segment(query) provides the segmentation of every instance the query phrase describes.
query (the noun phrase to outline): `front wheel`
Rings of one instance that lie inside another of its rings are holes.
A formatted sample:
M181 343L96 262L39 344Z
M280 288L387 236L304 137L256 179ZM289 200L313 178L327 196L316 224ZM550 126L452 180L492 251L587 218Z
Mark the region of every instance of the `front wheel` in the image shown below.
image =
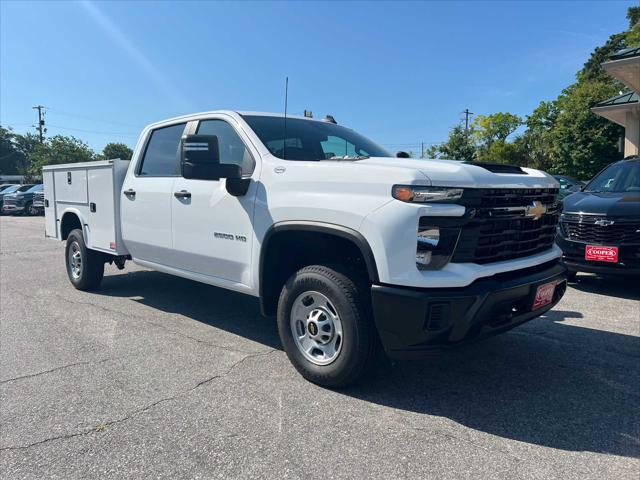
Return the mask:
M29 216L35 216L39 214L38 209L34 207L32 203L30 203L26 206L25 211Z
M313 265L304 268L292 275L283 288L278 305L278 328L281 341L288 358L301 375L311 382L330 388L344 387L354 382L369 370L375 359L377 338L370 311L369 286L356 275L338 266Z
M104 273L104 257L99 253L86 248L82 231L79 229L74 229L68 234L65 254L67 271L69 279L76 289L87 291L97 288L101 283Z

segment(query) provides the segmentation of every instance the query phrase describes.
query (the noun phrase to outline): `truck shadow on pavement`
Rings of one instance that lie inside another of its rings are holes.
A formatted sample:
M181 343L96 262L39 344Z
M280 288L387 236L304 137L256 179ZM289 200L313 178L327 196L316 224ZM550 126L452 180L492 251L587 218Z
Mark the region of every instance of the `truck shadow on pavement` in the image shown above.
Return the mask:
M339 394L410 413L443 417L480 432L518 441L570 451L586 451L640 458L640 338L576 325L583 316L577 312L553 310L544 316L501 336L436 357L418 361L393 363L381 357L375 370L363 381ZM273 348L281 348L275 322L260 315L257 299L157 272L140 271L105 277L100 294L108 296L137 297L133 300L162 311L176 313L219 329L239 335ZM421 418L415 416L416 424L408 426L430 435ZM433 436L447 433L433 431Z
M593 275L582 274L578 274L577 279L569 284L570 286L582 292L589 293L603 294L612 297L631 300L640 300L640 283L637 278L629 276L615 276L601 277Z

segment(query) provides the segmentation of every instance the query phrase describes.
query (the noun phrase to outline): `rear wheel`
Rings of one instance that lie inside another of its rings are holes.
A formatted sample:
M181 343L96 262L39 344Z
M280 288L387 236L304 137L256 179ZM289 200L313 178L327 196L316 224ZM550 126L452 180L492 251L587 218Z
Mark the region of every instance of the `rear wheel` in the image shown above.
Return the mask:
M377 340L375 328L371 318L368 285L354 274L338 266L313 265L303 268L290 277L282 291L278 306L278 329L285 352L296 369L309 381L330 388L344 387L354 382L369 370L375 359Z
M78 228L70 232L67 238L65 253L67 271L69 279L75 288L86 291L96 289L100 284L104 274L104 258L100 253L87 249L84 240L82 231Z

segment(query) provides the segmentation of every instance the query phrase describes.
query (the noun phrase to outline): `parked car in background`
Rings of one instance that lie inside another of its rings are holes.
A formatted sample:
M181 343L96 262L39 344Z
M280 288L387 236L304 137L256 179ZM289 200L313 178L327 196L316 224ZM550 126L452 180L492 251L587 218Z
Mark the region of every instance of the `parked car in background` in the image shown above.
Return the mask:
M3 213L3 208L2 210L4 200L4 196L16 192L19 188L23 187L23 185L11 184L4 184L6 185L2 185L2 190L0 190L0 213ZM27 187L29 188L33 185L29 185Z
M16 184L12 184L6 183L8 184L4 184L0 185L0 192L2 192L6 190L7 188L15 186L20 186Z
M32 215L38 214L37 212L33 207L33 198L36 193L43 190L43 184L31 185L23 185L13 192L5 194L3 198L2 213L12 213L10 214L20 213Z
M566 196L557 235L557 242L563 251L563 259L569 270L571 278L578 272L640 274L640 158L621 161L611 164L596 176L582 191Z
M561 199L573 193L580 191L585 184L585 182L580 181L568 176L564 175L554 175L554 178L560 183L560 189L559 193Z
M42 190L36 192L33 197L32 208L36 215L44 215L45 202L44 193L44 189L40 189Z

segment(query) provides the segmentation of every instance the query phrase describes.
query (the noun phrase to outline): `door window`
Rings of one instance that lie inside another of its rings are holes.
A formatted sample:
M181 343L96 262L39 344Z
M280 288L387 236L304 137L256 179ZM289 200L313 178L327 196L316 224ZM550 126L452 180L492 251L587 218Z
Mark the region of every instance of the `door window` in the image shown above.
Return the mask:
M142 162L139 168L138 175L145 176L175 176L180 173L179 154L179 147L186 123L179 124L153 130L147 145Z
M248 176L252 174L255 167L255 162L251 154L240 137L232 126L224 120L213 119L201 121L196 134L213 135L217 136L220 154L220 162L224 164L235 164L241 166L243 176Z

